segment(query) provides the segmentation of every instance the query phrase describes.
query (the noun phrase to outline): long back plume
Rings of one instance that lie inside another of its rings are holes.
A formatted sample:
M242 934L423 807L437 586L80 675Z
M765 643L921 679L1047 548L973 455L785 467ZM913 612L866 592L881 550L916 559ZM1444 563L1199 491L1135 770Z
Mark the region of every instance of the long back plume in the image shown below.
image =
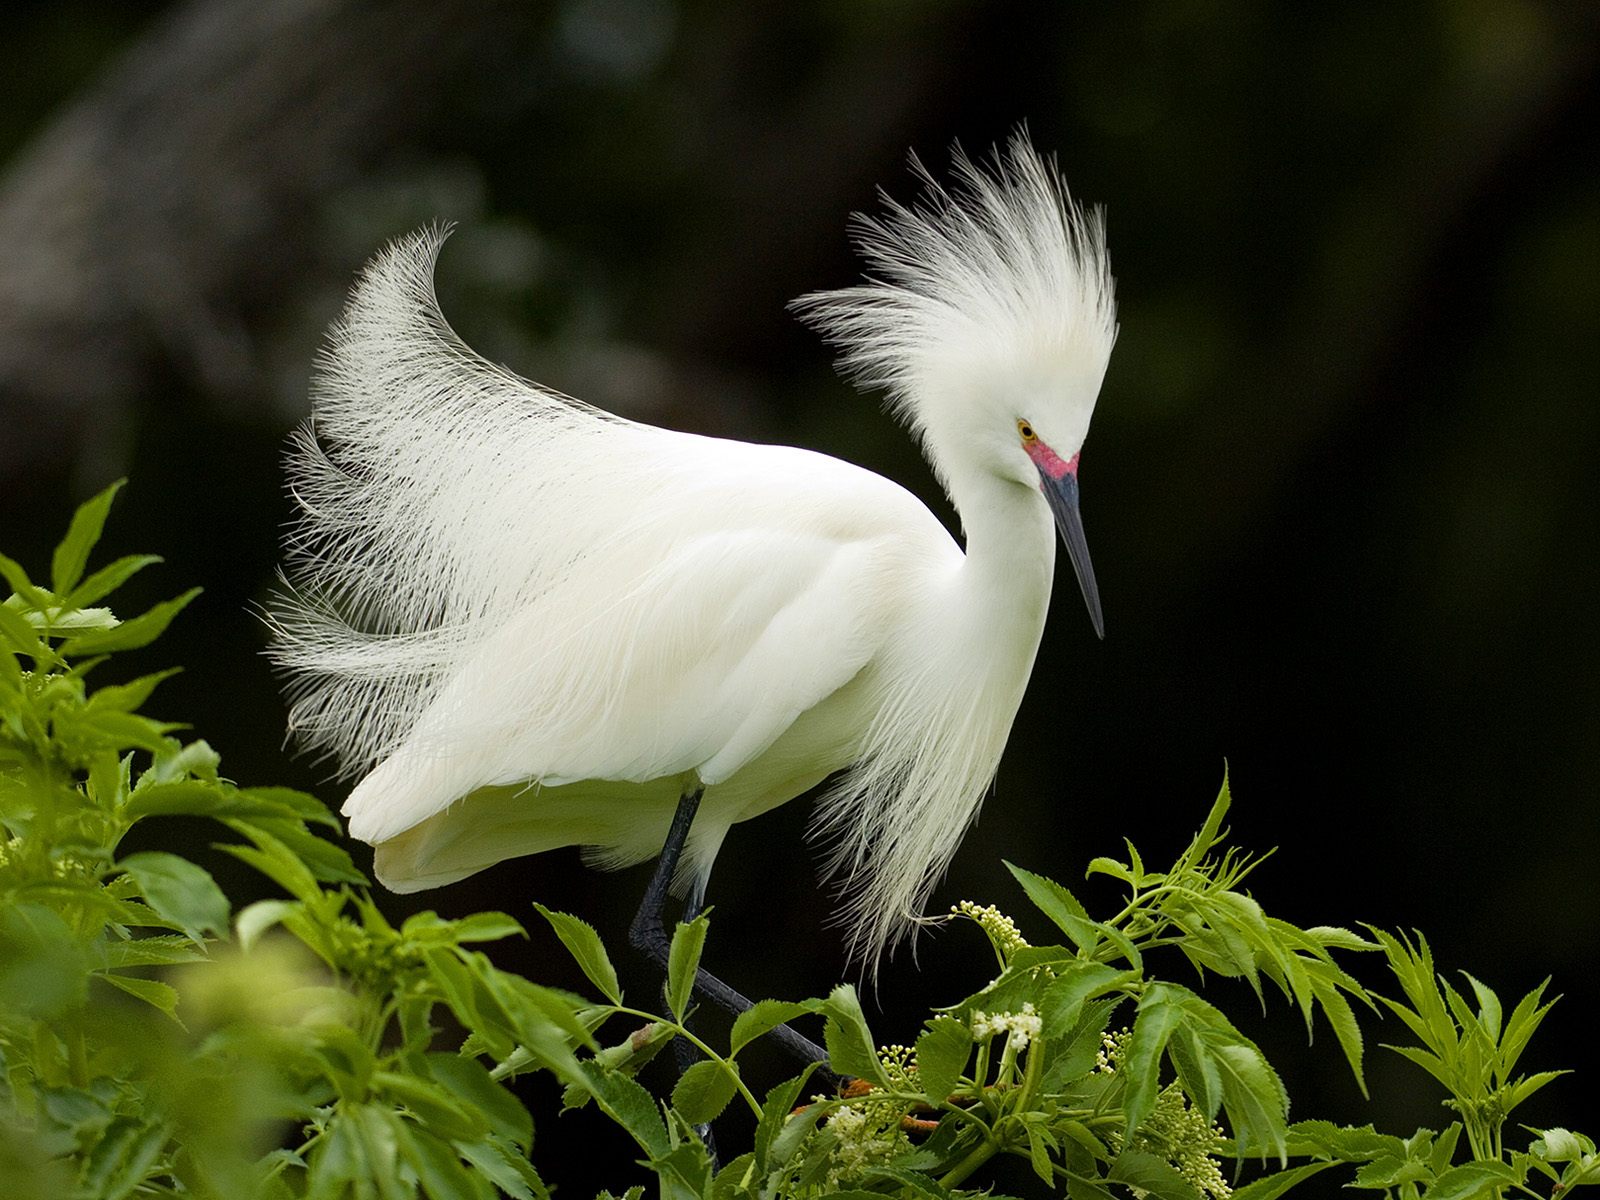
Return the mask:
M268 609L276 634L269 654L290 675L290 729L306 745L334 759L345 775L366 770L395 748L460 658L604 538L618 500L606 477L605 463L638 426L529 383L479 357L459 340L440 313L432 282L434 265L448 230L433 227L396 241L366 267L319 359L313 383L313 416L292 438L287 467L298 518L288 537L286 589Z

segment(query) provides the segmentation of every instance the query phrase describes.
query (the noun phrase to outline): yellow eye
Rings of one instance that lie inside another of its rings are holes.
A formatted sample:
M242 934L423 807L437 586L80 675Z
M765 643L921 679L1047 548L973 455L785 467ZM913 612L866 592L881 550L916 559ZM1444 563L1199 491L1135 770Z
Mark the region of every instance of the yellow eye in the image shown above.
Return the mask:
M1037 436L1031 425L1025 420L1019 420L1017 423L1017 430L1024 443L1032 443L1037 441Z

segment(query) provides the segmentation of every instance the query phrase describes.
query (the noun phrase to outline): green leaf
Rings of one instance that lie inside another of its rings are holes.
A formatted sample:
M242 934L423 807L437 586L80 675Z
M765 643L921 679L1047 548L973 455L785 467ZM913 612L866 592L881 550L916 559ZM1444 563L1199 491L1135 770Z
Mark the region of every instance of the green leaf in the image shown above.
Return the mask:
M1556 1078L1572 1072L1564 1070L1542 1072L1517 1080L1507 1093L1502 1112L1507 1115L1530 1096Z
M132 713L142 706L161 682L180 673L181 669L173 668L147 675L122 685L113 685L100 688L89 697L87 707L91 710L110 710Z
M1045 1030L1053 1035L1070 1029L1076 1024L1085 1002L1139 982L1143 975L1139 971L1119 970L1103 963L1078 961L1065 968L1046 988L1040 1003L1040 1011Z
M455 1149L427 1131L407 1122L400 1122L398 1144L402 1156L415 1172L427 1196L432 1200L491 1200L494 1194L486 1179L476 1176L465 1167Z
M1169 1164L1152 1154L1138 1151L1124 1151L1109 1167L1106 1178L1165 1200L1200 1200L1198 1190Z
M854 988L847 984L840 984L830 994L823 1007L826 1016L825 1041L831 1068L841 1075L864 1078L883 1087L889 1083L875 1049L875 1044Z
M130 555L119 558L94 572L62 599L63 606L68 609L83 610L114 592L141 570L164 561L159 555Z
M55 550L52 560L51 587L57 594L69 593L80 581L90 553L98 542L113 500L127 480L123 479L115 482L78 507L71 521L67 534Z
M608 1116L627 1131L652 1159L664 1157L670 1149L668 1133L655 1101L645 1089L630 1077L619 1073L606 1071L590 1061L580 1065L585 1085Z
M322 890L316 878L306 864L280 840L260 827L242 824L235 827L255 842L254 846L221 844L216 847L253 867L285 889L291 896L308 904L315 904L321 899Z
M189 938L180 936L155 935L108 942L102 951L104 965L109 969L138 966L173 965L202 961L206 958L206 952Z
M96 976L117 988L149 1004L175 1019L179 994L175 988L161 981L107 973Z
M1595 1152L1595 1147L1588 1138L1561 1127L1553 1127L1548 1129L1533 1130L1539 1137L1530 1144L1530 1153L1548 1162L1555 1163L1577 1161L1586 1155Z
M773 1142L787 1126L797 1102L817 1065L813 1063L806 1066L799 1075L781 1082L770 1089L763 1101L762 1114L757 1126L754 1141L754 1159L757 1170L767 1174L787 1164L787 1156L780 1161L773 1161ZM819 1111L812 1116L807 1128L814 1127ZM808 1111L823 1109L823 1105L812 1105Z
M512 1200L541 1200L550 1194L532 1167L522 1156L490 1137L478 1142L456 1144L458 1151L480 1172Z
M1160 1089L1159 1072L1161 1058L1169 1040L1185 1014L1185 989L1161 983L1151 983L1140 1000L1134 1024L1123 1055L1119 1072L1125 1079L1124 1109L1125 1119L1125 1136L1131 1136L1153 1110Z
M1467 1200L1493 1193L1494 1189L1502 1188L1516 1182L1516 1173L1509 1165L1501 1162L1479 1161L1456 1166L1436 1177L1427 1188L1427 1200Z
M433 1132L450 1140L475 1140L488 1132L488 1123L472 1106L462 1104L450 1090L435 1080L404 1072L392 1071L375 1071L371 1077L371 1087L378 1093L403 1105Z
M675 930L669 952L666 994L671 1013L680 1024L684 1021L691 999L708 928L707 917L702 914L691 921L680 923Z
M1092 954L1100 940L1094 923L1083 906L1068 889L1054 881L1006 862L1007 869L1022 886L1029 899L1041 912L1064 932L1081 951Z
M1233 1191L1231 1200L1273 1200L1306 1179L1338 1164L1332 1161L1309 1163L1257 1179L1246 1185Z
M225 939L229 934L230 903L207 870L174 854L153 851L137 853L120 860L118 867L135 879L145 900L160 916L182 928L197 940L207 931Z
M98 1200L125 1200L142 1184L159 1157L166 1140L165 1130L155 1125L147 1125L128 1117L118 1117L110 1124L90 1151L82 1172L82 1193Z
M61 647L62 653L70 657L85 657L140 648L155 640L164 632L173 619L204 590L194 588L173 599L159 603L143 614L125 621L112 629L89 633L68 639Z
M30 622L7 606L0 604L0 633L9 645L10 652L24 654L37 658L47 653L42 644L38 632Z
M496 1135L525 1149L531 1146L533 1138L533 1121L528 1111L513 1094L496 1082L485 1067L475 1059L462 1055L430 1052L425 1059L430 1074L453 1093L458 1100L482 1114Z
M767 999L758 1001L735 1018L730 1036L730 1055L736 1054L750 1042L797 1017L821 1011L823 1002L813 1000L794 1002Z
M23 568L7 556L0 554L0 578L4 579L16 595L30 607L39 611L45 611L55 606L54 598L45 590L34 585Z
M1363 1038L1349 1003L1321 964L1313 959L1305 963L1312 993L1333 1030L1351 1068L1363 1096L1368 1095L1363 1072Z
M691 1065L680 1077L672 1092L672 1105L691 1125L708 1124L723 1112L737 1091L737 1065L704 1060Z
M600 937L594 927L577 917L550 909L536 902L534 906L546 920L591 983L613 1004L621 1005L623 996L616 972Z
M916 1043L917 1077L930 1104L937 1107L947 1103L971 1057L975 1045L968 1025L947 1016L940 1016L933 1019Z
M508 914L486 911L472 914L450 923L454 940L459 943L494 941L515 936L526 936L523 926Z

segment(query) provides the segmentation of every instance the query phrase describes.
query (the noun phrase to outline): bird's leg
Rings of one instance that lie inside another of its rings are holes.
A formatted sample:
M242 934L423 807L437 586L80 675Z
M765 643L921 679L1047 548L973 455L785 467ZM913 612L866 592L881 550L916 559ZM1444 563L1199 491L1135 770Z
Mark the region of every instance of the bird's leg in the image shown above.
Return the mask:
M663 914L670 885L703 793L703 785L696 784L681 797L656 867L630 928L630 942L664 972L668 970L671 940L664 927ZM767 1034L788 1052L804 1061L822 1063L817 1076L830 1085L837 1080L827 1066L827 1051L787 1026L778 1026ZM735 1015L752 1008L752 1002L704 969L699 969L692 989L696 994ZM684 919L692 919L698 913L700 896L694 896L693 912L686 911Z

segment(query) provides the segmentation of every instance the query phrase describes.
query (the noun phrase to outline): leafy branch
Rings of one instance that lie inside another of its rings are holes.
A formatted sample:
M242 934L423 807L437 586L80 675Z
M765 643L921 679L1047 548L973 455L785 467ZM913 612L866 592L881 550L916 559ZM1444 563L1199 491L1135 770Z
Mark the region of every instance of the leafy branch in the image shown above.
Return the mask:
M0 1177L8 1200L159 1198L546 1200L523 1092L558 1087L567 1112L586 1111L627 1131L664 1195L677 1200L955 1200L988 1194L997 1161L1018 1159L1050 1193L1088 1200L1130 1195L1171 1200L1272 1200L1325 1171L1398 1200L1557 1195L1600 1180L1594 1141L1567 1128L1536 1129L1525 1151L1506 1145L1511 1114L1562 1071L1518 1072L1530 1041L1552 1005L1543 983L1507 1011L1491 988L1468 974L1461 989L1439 974L1422 935L1294 925L1269 915L1245 887L1265 859L1227 845L1227 780L1196 836L1166 869L1151 870L1134 846L1088 866L1124 889L1114 913L1096 918L1065 885L1016 866L1009 868L1049 934L1039 945L999 909L963 900L951 918L982 930L996 974L974 994L937 1008L902 1043L881 1047L851 986L801 1001L761 1000L716 1038L694 1027L691 985L711 928L704 916L676 928L662 1006L629 1004L600 934L579 917L538 905L544 924L579 966L594 996L549 987L498 968L484 946L529 932L503 912L390 921L339 843L337 821L316 798L284 788L240 786L224 778L213 749L143 711L170 670L93 687L106 662L149 645L197 594L191 591L125 619L114 608L116 588L160 560L140 554L88 569L117 487L82 506L51 561L48 587L0 556L11 595L0 604ZM1245 981L1262 1006L1276 992L1307 1026L1325 1021L1364 1092L1361 1012L1390 1015L1409 1039L1391 1045L1441 1087L1457 1121L1406 1137L1314 1120L1290 1123L1288 1088L1265 1057L1205 992L1213 976ZM238 908L203 863L167 849L124 850L136 826L156 846L168 817L207 818L221 833L217 850L247 865L281 893ZM761 1081L746 1052L765 1032L792 1021L820 1022L832 1070L853 1080L840 1094L815 1094L812 1071ZM1399 998L1366 989L1349 965L1382 958ZM655 1062L678 1039L699 1058L678 1077ZM700 1134L714 1120L731 1158L718 1163ZM1185 969L1185 984L1158 972L1168 962Z

